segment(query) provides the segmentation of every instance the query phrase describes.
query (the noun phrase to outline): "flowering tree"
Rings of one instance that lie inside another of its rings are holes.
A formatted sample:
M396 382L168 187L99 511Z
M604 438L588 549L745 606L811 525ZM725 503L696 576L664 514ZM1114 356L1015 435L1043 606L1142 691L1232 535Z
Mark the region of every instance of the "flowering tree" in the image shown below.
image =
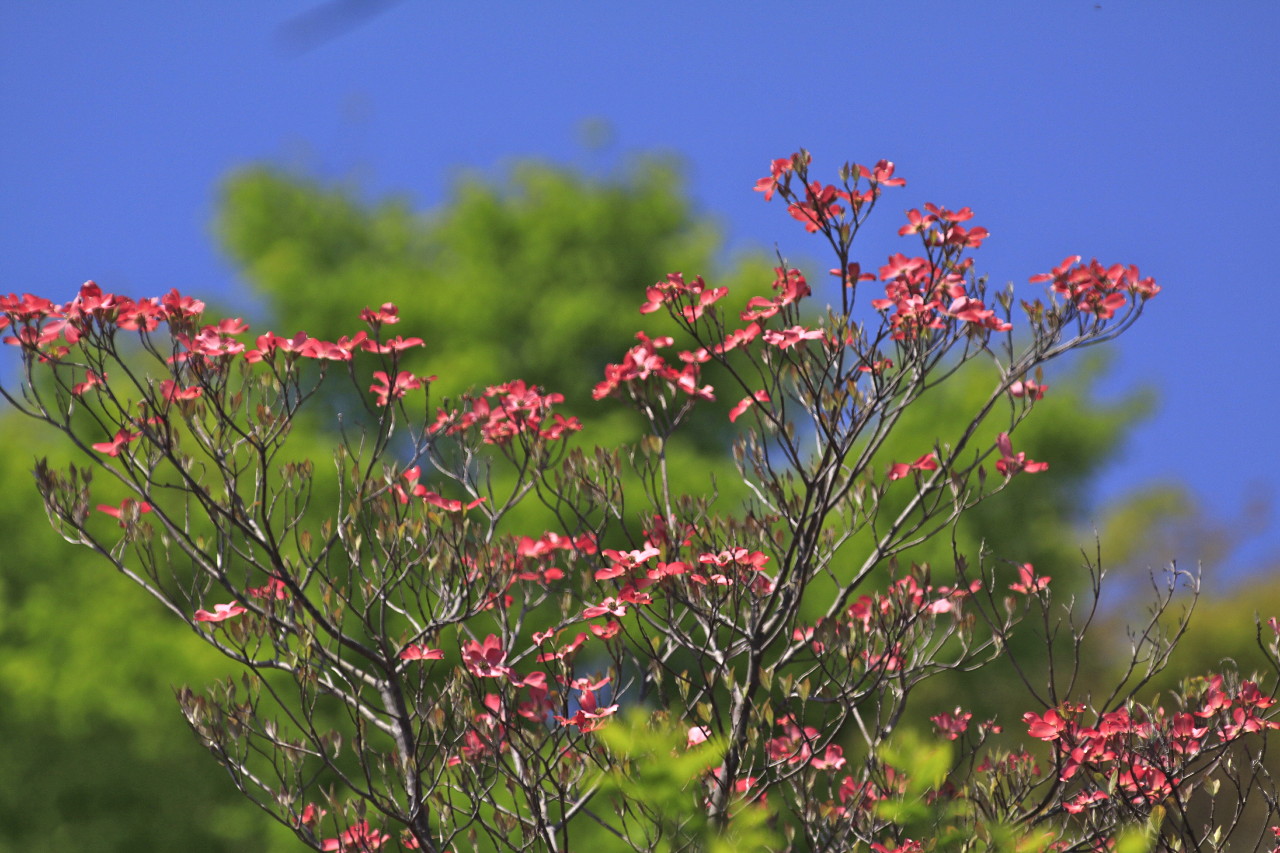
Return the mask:
M756 187L831 248L841 299L814 325L800 313L811 285L781 262L771 290L728 310L729 290L675 272L646 290L640 313L667 312L688 341L643 333L593 390L595 399L620 398L642 414L648 430L627 447L587 450L561 395L516 380L433 403L430 377L402 369L421 339L389 334L401 318L392 303L362 311L363 329L333 341L250 331L239 318L210 323L199 300L177 293L139 301L87 284L65 305L28 295L0 299L8 340L22 351L22 385L4 394L20 410L59 429L89 460L62 471L37 462L36 478L53 524L66 539L95 550L244 671L202 694L178 691L191 728L247 796L317 850L608 849L908 850L1229 849L1265 842L1243 813L1257 802L1271 819L1277 799L1259 757L1274 716L1274 688L1234 673L1205 673L1160 706L1141 695L1186 626L1167 611L1182 575L1174 571L1149 620L1134 632L1127 671L1108 696L1079 695L1075 680L1091 607L1053 602L1051 580L1015 555L963 552L955 542L946 568L911 562L912 548L950 533L966 510L1049 465L1016 449L1014 434L1047 391L1041 367L1061 354L1120 335L1160 289L1134 267L1071 258L1042 276L1049 296L1029 301L989 291L969 256L988 238L968 208L910 210L900 235L919 241L920 255L895 254L874 274L852 259L853 241L885 191L904 185L890 162L842 168L838 185L811 179L806 152L776 161ZM668 444L714 397L738 401L728 413L736 465L752 497L742 508L672 490ZM991 392L961 429L899 460L880 452L910 406L969 362L989 364ZM921 685L940 675L974 676L1002 657L1018 668L1027 696L1006 718L976 721L963 707L918 708ZM289 437L324 383L347 380L361 408L336 414L342 432L331 465L298 456ZM516 529L517 506L544 506L547 530ZM1014 632L1041 636L1048 657L1022 659ZM903 726L909 704L933 723L929 733ZM701 375L714 362L730 379L714 388ZM1096 605L1101 564L1086 564ZM1263 648L1277 661L1274 620Z

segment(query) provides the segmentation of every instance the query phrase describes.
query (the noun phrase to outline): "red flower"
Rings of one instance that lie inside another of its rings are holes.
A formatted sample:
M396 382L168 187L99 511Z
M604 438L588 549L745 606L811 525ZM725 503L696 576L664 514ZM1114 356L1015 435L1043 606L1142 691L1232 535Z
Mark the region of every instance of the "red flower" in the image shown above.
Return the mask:
M439 411L436 421L429 428L429 432L453 435L473 427L478 427L485 444L507 445L518 435L532 433L543 439L554 440L564 437L566 433L580 430L583 425L575 418L565 418L550 413L551 406L563 402L564 396L558 393L542 393L537 386L529 386L522 380L515 380L501 385L488 387L480 398L464 396L462 401L470 407L467 411ZM597 398L607 395L606 389Z
M208 622L221 622L246 612L247 608L233 603L227 604L215 604L213 612L202 609L197 610L194 615L195 621Z
M98 505L97 510L120 520L120 526L124 528L129 520L136 519L137 515L151 512L152 508L150 504L144 501L137 501L126 497L118 507L109 505Z
M388 302L383 304L379 310L375 311L367 307L362 310L360 314L361 319L373 326L377 326L383 324L394 324L399 322L398 309L395 304Z
M1038 400L1043 398L1046 391L1049 386L1045 385L1041 385L1031 380L1022 380L1014 382L1010 385L1009 390L1010 395L1017 398L1026 397L1032 400Z
M954 299L947 309L948 313L960 320L991 329L998 332L1008 331L1012 328L1012 324L1001 320L996 316L994 310L987 308L981 300L962 295Z
M110 456L116 457L125 445L134 441L141 437L141 433L132 431L127 429L121 429L115 435L113 441L92 444L92 449L105 453Z
M1263 709L1276 705L1276 700L1270 696L1261 692L1254 681L1246 681L1241 684L1241 688L1237 699L1243 706L1247 707Z
M166 311L170 318L193 317L203 312L206 306L204 302L189 296L182 296L175 287L167 294L160 299L160 303Z
M925 230L936 221L936 217L929 215L922 215L919 210L915 209L907 210L908 224L901 227L898 232L899 236L906 236L915 233L920 233Z
M953 212L944 208L940 208L932 203L926 203L925 207L939 220L953 223L957 223L970 220L974 215L972 210L967 206L957 211Z
M845 213L844 208L837 204L840 194L834 186L811 182L805 192L805 201L792 203L788 208L790 215L805 225L805 231L812 233L818 231L823 225L837 219Z
M681 307L681 314L687 322L692 323L703 315L707 307L718 301L728 293L728 287L721 287L713 289L703 289L697 295L697 303Z
M194 338L184 334L175 334L175 340L186 348L186 352L180 352L169 360L176 362L188 360L193 356L203 356L210 358L237 354L244 351L244 344L224 334L218 326L207 325Z
M563 659L574 653L581 645L590 639L587 633L581 631L568 644L553 652L545 652L538 655L537 662L544 662ZM549 630L540 639L538 634L534 634L534 640L540 644L551 638Z
M862 273L860 264L856 262L848 263L847 268L843 270L836 268L829 271L831 275L841 278L845 287L853 287L858 283L862 281L874 280L875 276L869 273Z
M387 373L383 371L377 371L373 374L375 381L370 387L370 391L376 395L377 405L386 407L392 399L400 399L410 390L416 390L422 386L421 380L408 371L400 371L392 383Z
M164 380L160 384L162 399L167 402L171 402L179 400L189 400L197 398L202 395L203 389L199 387L181 388L174 380Z
M1128 294L1145 300L1158 294L1160 289L1151 278L1141 278L1137 267L1115 264L1107 268L1093 258L1088 264L1081 264L1081 256L1070 256L1049 273L1036 275L1029 280L1033 283L1049 281L1053 291L1070 299L1080 311L1094 314L1100 320L1108 319L1127 304Z
M893 177L895 170L895 164L891 161L881 159L872 170L860 165L858 169L861 177L881 186L896 187L906 186L905 179Z
M612 562L609 567L597 570L594 574L595 579L600 580L609 579L626 575L652 558L661 554L657 548L650 546L640 550L634 550L627 552L622 552L610 549L605 549L602 554Z
M253 597L270 600L284 600L289 598L290 594L287 584L281 579L277 577L272 577L263 586L246 589L247 594Z
M621 630L621 624L615 620L611 620L605 626L589 625L588 627L592 634L601 639L610 639L617 635Z
M714 401L714 388L710 385L698 386L700 372L697 363L688 363L685 368L677 373L671 373L664 377L673 383L673 387L691 396Z
M1032 712L1028 712L1023 715L1024 722L1028 723L1028 733L1033 737L1047 741L1056 740L1068 729L1069 723L1059 715L1055 709L1048 709L1042 717Z
M1092 792L1082 792L1063 804L1063 806L1070 814L1078 814L1093 806L1093 804L1110 799L1104 791L1094 791Z
M772 401L769 395L765 390L755 392L752 396L744 398L732 408L729 414L729 420L734 423L749 407L755 403L764 403Z
M930 718L940 734L945 736L949 740L956 740L967 731L968 725L972 717L972 712L962 712L961 707L956 707L954 712L939 714Z
M771 200L781 178L793 170L793 158L782 158L773 160L771 164L769 177L759 179L756 183L754 190L764 192L766 202Z
M353 339L343 338L336 342L330 342L312 338L305 342L300 350L300 354L305 357L321 360L344 361L351 361L353 357L353 350L362 347L367 337L365 333L361 332Z
M359 346L367 352L383 354L391 352L398 352L413 347L424 346L423 339L415 337L405 338L401 336L396 337L380 343L372 340L364 340Z
M620 617L626 615L628 609L627 604L621 601L617 598L611 596L604 599L600 604L586 607L583 612L582 618L587 619L595 618L606 614Z
M444 660L444 652L440 649L434 649L421 645L409 645L400 653L399 658L402 660Z
M1046 462L1038 462L1027 458L1025 453L1013 454L1010 439L1008 433L1001 433L997 438L996 445L1003 457L996 462L996 470L1007 477L1011 477L1020 472L1035 473L1047 470L1050 465Z
M912 470L926 471L937 470L938 464L935 453L931 452L925 454L912 463L895 463L891 465L887 479L891 481L903 478Z
M453 499L447 499L436 493L428 490L420 484L414 487L414 494L423 498L424 502L447 512L459 512L468 511L485 502L486 498L481 497L464 504L461 500Z
M17 320L26 320L39 319L54 313L56 308L53 302L45 298L26 293L21 297L11 293L6 297L0 297L0 312L12 314Z
M379 849L389 840L390 836L377 830L371 829L367 821L360 821L343 832L339 838L331 838L323 841L320 849L324 851L339 851L339 853L368 853Z
M1222 689L1223 679L1222 675L1216 675L1209 679L1208 686L1202 697L1202 708L1198 711L1194 712L1196 716L1203 718L1212 717L1221 710L1230 709L1231 700Z
M163 317L163 310L156 298L150 298L135 303L127 302L121 304L117 312L117 324L122 329L133 331L154 331Z
M1036 576L1031 563L1026 563L1018 567L1019 577L1019 582L1011 584L1009 588L1013 591L1025 594L1033 594L1046 589L1051 579L1049 576Z
M100 375L91 370L86 370L86 378L84 382L75 384L72 388L72 395L79 396L96 386L105 386L107 375L105 371Z
M684 574L689 572L691 568L688 564L681 561L674 561L670 562L658 562L655 568L651 569L646 573L646 577L650 580L657 581L665 578Z
M313 803L307 803L298 819L298 825L302 825L314 828L327 813L327 810L317 808Z
M563 725L576 726L580 732L585 733L598 729L603 723L604 719L616 713L619 707L618 703L601 708L596 692L605 686L610 681L607 677L597 682L592 682L588 679L582 678L573 680L569 686L579 691L577 712L571 718L555 715L555 719Z
M511 673L510 667L505 666L506 652L502 647L500 638L490 633L483 642L470 641L464 647L462 653L463 663L472 674L481 677L508 677Z
M763 340L767 343L785 350L806 340L814 340L823 338L823 332L819 329L808 330L798 325L787 329L778 331L772 330L763 332Z
M810 762L810 766L816 769L823 770L837 770L843 767L847 762L843 754L843 750L841 746L834 744L829 744L826 748L821 756L813 758Z

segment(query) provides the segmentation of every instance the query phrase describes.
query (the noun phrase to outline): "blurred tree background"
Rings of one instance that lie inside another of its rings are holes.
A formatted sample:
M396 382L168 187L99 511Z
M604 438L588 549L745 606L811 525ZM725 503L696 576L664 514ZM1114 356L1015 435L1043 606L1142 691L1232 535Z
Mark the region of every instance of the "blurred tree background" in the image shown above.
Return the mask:
M567 395L565 408L587 424L583 442L609 446L636 437L638 421L616 402L593 403L589 394L607 362L618 361L638 328L656 334L670 330L659 316L636 313L646 286L677 270L734 288L742 298L769 290L771 260L759 254L724 262L723 237L709 217L693 209L674 161L642 157L610 177L589 177L569 167L523 162L498 179L464 178L441 208L422 215L401 199L367 203L353 191L273 168L252 168L231 176L225 186L216 228L225 248L265 310L251 321L254 333L303 331L327 340L358 330L361 307L395 301L404 321L389 332L422 337L428 346L408 368L441 376L432 393L453 394L518 377ZM10 411L0 418L11 451L0 458L0 561L0 769L0 853L75 851L284 851L298 849L292 835L249 807L190 734L172 698L174 686L206 684L230 673L230 666L89 553L65 544L50 532L30 478L33 456L70 461L56 441ZM999 556L1033 564L1057 583L1075 589L1084 550L1092 553L1094 520L1107 519L1101 546L1142 577L1160 531L1188 527L1195 514L1178 487L1156 487L1106 511L1088 505L1089 486L1151 403L1142 395L1104 406L1093 401L1101 363L1082 361L1049 377L1051 392L1018 432L1017 449L1053 465L1045 476L1025 477L966 521L957 538L971 554L984 542ZM1226 654L1250 668L1254 606L1280 602L1280 591L1272 584L1219 598L1207 611L1182 671L1210 669ZM990 377L971 372L924 398L887 452L897 459L913 459L954 430L991 387ZM735 397L702 414L676 459L680 489L697 492L715 475L725 502L735 501L726 411ZM969 693L946 696L948 702L1005 714L1005 728L1014 728L1021 710L990 684L968 682ZM951 552L948 544L920 556L943 567ZM1123 643L1119 617L1109 637Z

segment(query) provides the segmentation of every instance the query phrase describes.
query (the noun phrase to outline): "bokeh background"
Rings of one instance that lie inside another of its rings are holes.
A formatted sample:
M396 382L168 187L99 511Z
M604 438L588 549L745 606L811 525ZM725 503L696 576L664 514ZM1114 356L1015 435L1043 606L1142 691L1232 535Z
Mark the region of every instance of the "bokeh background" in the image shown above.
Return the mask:
M1055 465L1072 489L1054 536L1090 548L1095 528L1132 579L1174 557L1184 566L1202 562L1210 600L1197 650L1205 662L1248 655L1254 611L1279 598L1280 530L1273 507L1280 470L1274 427L1279 414L1270 203L1279 198L1280 4L1060 0L1046 2L548 3L297 0L269 3L186 2L3 3L0 20L0 290L67 299L85 278L139 297L178 287L286 333L396 296L411 334L416 318L462 352L461 322L489 343L454 359L459 369L582 357L571 334L539 353L517 343L522 301L553 291L573 309L546 308L524 336L574 318L635 328L640 289L676 263L687 272L749 276L752 254L778 252L822 275L822 248L750 188L772 159L806 146L828 180L841 162L892 159L909 185L887 197L857 254L868 267L909 246L894 235L906 207L970 205L992 234L976 263L997 284L1024 281L1072 254L1137 265L1166 289L1101 364L1066 363L1055 378L1078 405ZM141 596L48 533L28 474L33 456L53 453L32 428L6 412L0 431L0 765L0 811L0 850L292 850L290 839L244 807L190 737L170 700L171 686L225 672L190 636L168 628ZM449 282L483 281L508 314L454 313Z

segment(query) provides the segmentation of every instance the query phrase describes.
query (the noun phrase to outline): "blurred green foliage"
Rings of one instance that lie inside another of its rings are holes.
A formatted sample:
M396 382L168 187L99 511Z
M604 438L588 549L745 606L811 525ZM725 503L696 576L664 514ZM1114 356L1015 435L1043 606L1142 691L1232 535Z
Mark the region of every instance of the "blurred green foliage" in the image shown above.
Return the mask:
M90 551L65 543L51 531L30 475L34 453L65 463L73 458L34 422L10 411L0 416L0 429L15 450L0 457L0 531L4 532L0 564L0 764L0 852L55 853L71 850L104 853L131 850L268 850L270 838L289 838L241 800L222 771L195 742L173 699L173 687L185 683L204 684L227 672L226 662Z
M638 328L660 335L672 327L660 317L636 314L645 287L676 269L748 295L767 292L772 264L757 256L722 265L722 238L708 218L691 208L677 167L667 160L641 159L611 178L587 178L571 169L527 161L498 181L464 178L445 205L423 216L401 199L366 204L350 192L274 169L254 168L232 175L225 187L216 227L225 248L267 310L253 330L334 339L360 329L359 309L395 301L405 321L387 332L425 338L428 347L404 366L441 377L433 392L451 394L519 377L567 395L564 409L588 423L583 441L608 446L637 438L640 421L617 402L594 403L589 396L606 363L619 360ZM0 419L11 452L0 456L0 562L0 732L5 785L0 786L0 851L280 851L297 849L288 832L251 808L191 737L171 697L175 685L205 685L231 668L122 578L115 577L88 552L63 543L50 532L29 477L33 456L58 456L55 439L10 412ZM957 535L961 552L976 553L980 544L1069 584L1092 537L1082 529L1086 487L1148 404L1141 398L1101 407L1090 399L1100 368L1096 361L1066 376L1051 376L1052 391L1018 433L1017 449L1053 464L1049 475L1021 478L1004 494L970 515ZM993 377L970 369L923 398L886 450L886 459L910 460L959 432ZM697 492L715 475L726 500L734 500L725 411L736 400L720 400L673 451L680 489ZM947 694L946 703L1009 711L1004 688L970 682L969 695ZM918 554L943 570L951 557L948 541ZM319 449L324 437L298 436ZM779 229L795 226L780 214Z

